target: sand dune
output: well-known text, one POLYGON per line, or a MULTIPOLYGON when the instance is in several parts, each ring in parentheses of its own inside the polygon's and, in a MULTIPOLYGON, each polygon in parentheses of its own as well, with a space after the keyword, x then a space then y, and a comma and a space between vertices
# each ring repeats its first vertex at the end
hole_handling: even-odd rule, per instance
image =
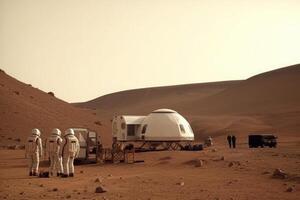
MULTIPOLYGON (((37 127, 43 132, 43 136, 49 135, 52 128, 57 127, 63 130, 69 127, 86 127, 95 130, 100 133, 107 132, 107 128, 104 122, 101 126, 95 124, 96 121, 101 121, 101 119, 94 114, 91 110, 77 108, 42 91, 27 84, 20 82, 1 71, 0 76, 0 123, 1 145, 5 144, 6 145, 16 143, 18 139, 21 139, 21 144, 30 133, 32 128, 37 127)), ((103 141, 110 141, 110 137, 103 133, 103 141)))
POLYGON ((235 81, 197 84, 177 86, 152 88, 125 91, 103 96, 88 102, 76 104, 77 106, 96 109, 99 116, 109 119, 116 114, 146 114, 155 109, 164 107, 174 109, 187 117, 196 133, 196 138, 200 139, 210 135, 216 136, 231 132, 244 135, 250 132, 275 132, 279 134, 297 134, 300 130, 299 122, 300 120, 300 93, 297 91, 300 84, 300 65, 295 65, 260 74, 243 81, 235 81))

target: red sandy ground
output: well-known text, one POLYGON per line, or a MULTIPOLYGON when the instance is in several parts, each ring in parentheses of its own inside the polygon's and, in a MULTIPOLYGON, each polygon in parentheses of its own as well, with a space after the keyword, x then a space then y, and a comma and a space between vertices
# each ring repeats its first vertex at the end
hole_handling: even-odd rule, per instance
POLYGON ((158 152, 136 153, 136 160, 144 160, 144 163, 128 164, 96 164, 76 166, 76 177, 65 179, 55 177, 47 179, 33 178, 27 175, 26 161, 24 157, 24 152, 19 150, 0 150, 1 159, 0 164, 0 199, 64 199, 68 198, 75 199, 143 199, 147 200, 162 199, 209 199, 214 200, 249 199, 281 199, 299 199, 300 191, 300 138, 290 137, 280 140, 278 148, 250 149, 244 144, 239 144, 236 150, 226 148, 224 137, 219 137, 214 147, 208 148, 203 151, 197 152, 170 151, 158 152), (290 175, 288 179, 275 179, 271 177, 275 168, 280 168, 290 175), (95 187, 102 185, 108 192, 100 194, 95 193, 95 187), (205 164, 201 167, 194 167, 194 159, 202 159, 205 164), (294 192, 286 192, 288 187, 294 187, 294 192), (228 166, 231 161, 236 162, 232 167, 228 166), (100 179, 100 183, 95 182, 96 177, 100 179), (52 191, 55 187, 59 191, 52 191), (225 159, 221 160, 222 155, 225 159))

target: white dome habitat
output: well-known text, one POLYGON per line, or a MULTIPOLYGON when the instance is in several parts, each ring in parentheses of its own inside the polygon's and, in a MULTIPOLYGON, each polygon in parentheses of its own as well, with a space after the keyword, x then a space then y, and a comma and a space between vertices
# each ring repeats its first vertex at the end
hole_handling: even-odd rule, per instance
POLYGON ((194 141, 194 134, 192 129, 190 125, 186 119, 174 110, 166 109, 158 109, 149 114, 142 122, 142 126, 141 135, 143 140, 150 141, 194 141))

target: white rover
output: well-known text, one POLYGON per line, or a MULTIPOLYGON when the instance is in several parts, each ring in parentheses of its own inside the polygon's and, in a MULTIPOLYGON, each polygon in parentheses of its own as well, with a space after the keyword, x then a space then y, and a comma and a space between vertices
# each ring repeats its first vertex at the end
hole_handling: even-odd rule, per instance
POLYGON ((76 162, 97 162, 98 157, 99 153, 99 149, 100 141, 98 141, 98 134, 94 131, 89 130, 84 128, 71 128, 74 130, 76 138, 77 137, 78 138, 80 146, 79 156, 76 158, 76 162))
POLYGON ((121 148, 126 144, 130 142, 138 142, 143 144, 139 147, 153 150, 158 148, 159 146, 165 149, 171 149, 176 150, 180 149, 194 141, 194 134, 192 129, 190 125, 186 119, 174 110, 166 109, 160 109, 152 112, 147 116, 127 116, 123 115, 114 117, 112 123, 113 144, 113 148, 118 146, 121 148))

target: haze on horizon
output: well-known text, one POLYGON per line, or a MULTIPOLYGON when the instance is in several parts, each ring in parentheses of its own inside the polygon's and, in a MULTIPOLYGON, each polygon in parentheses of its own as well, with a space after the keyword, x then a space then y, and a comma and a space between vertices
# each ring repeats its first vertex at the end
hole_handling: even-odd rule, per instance
POLYGON ((229 0, 204 0, 200 1, 190 0, 126 0, 89 0, 85 1, 75 0, 0 0, 0 68, 21 81, 28 83, 45 91, 53 91, 57 97, 69 102, 75 102, 86 101, 106 94, 124 90, 148 87, 231 80, 244 79, 259 73, 294 64, 300 63, 300 1, 294 0, 253 0, 249 1, 229 0))

